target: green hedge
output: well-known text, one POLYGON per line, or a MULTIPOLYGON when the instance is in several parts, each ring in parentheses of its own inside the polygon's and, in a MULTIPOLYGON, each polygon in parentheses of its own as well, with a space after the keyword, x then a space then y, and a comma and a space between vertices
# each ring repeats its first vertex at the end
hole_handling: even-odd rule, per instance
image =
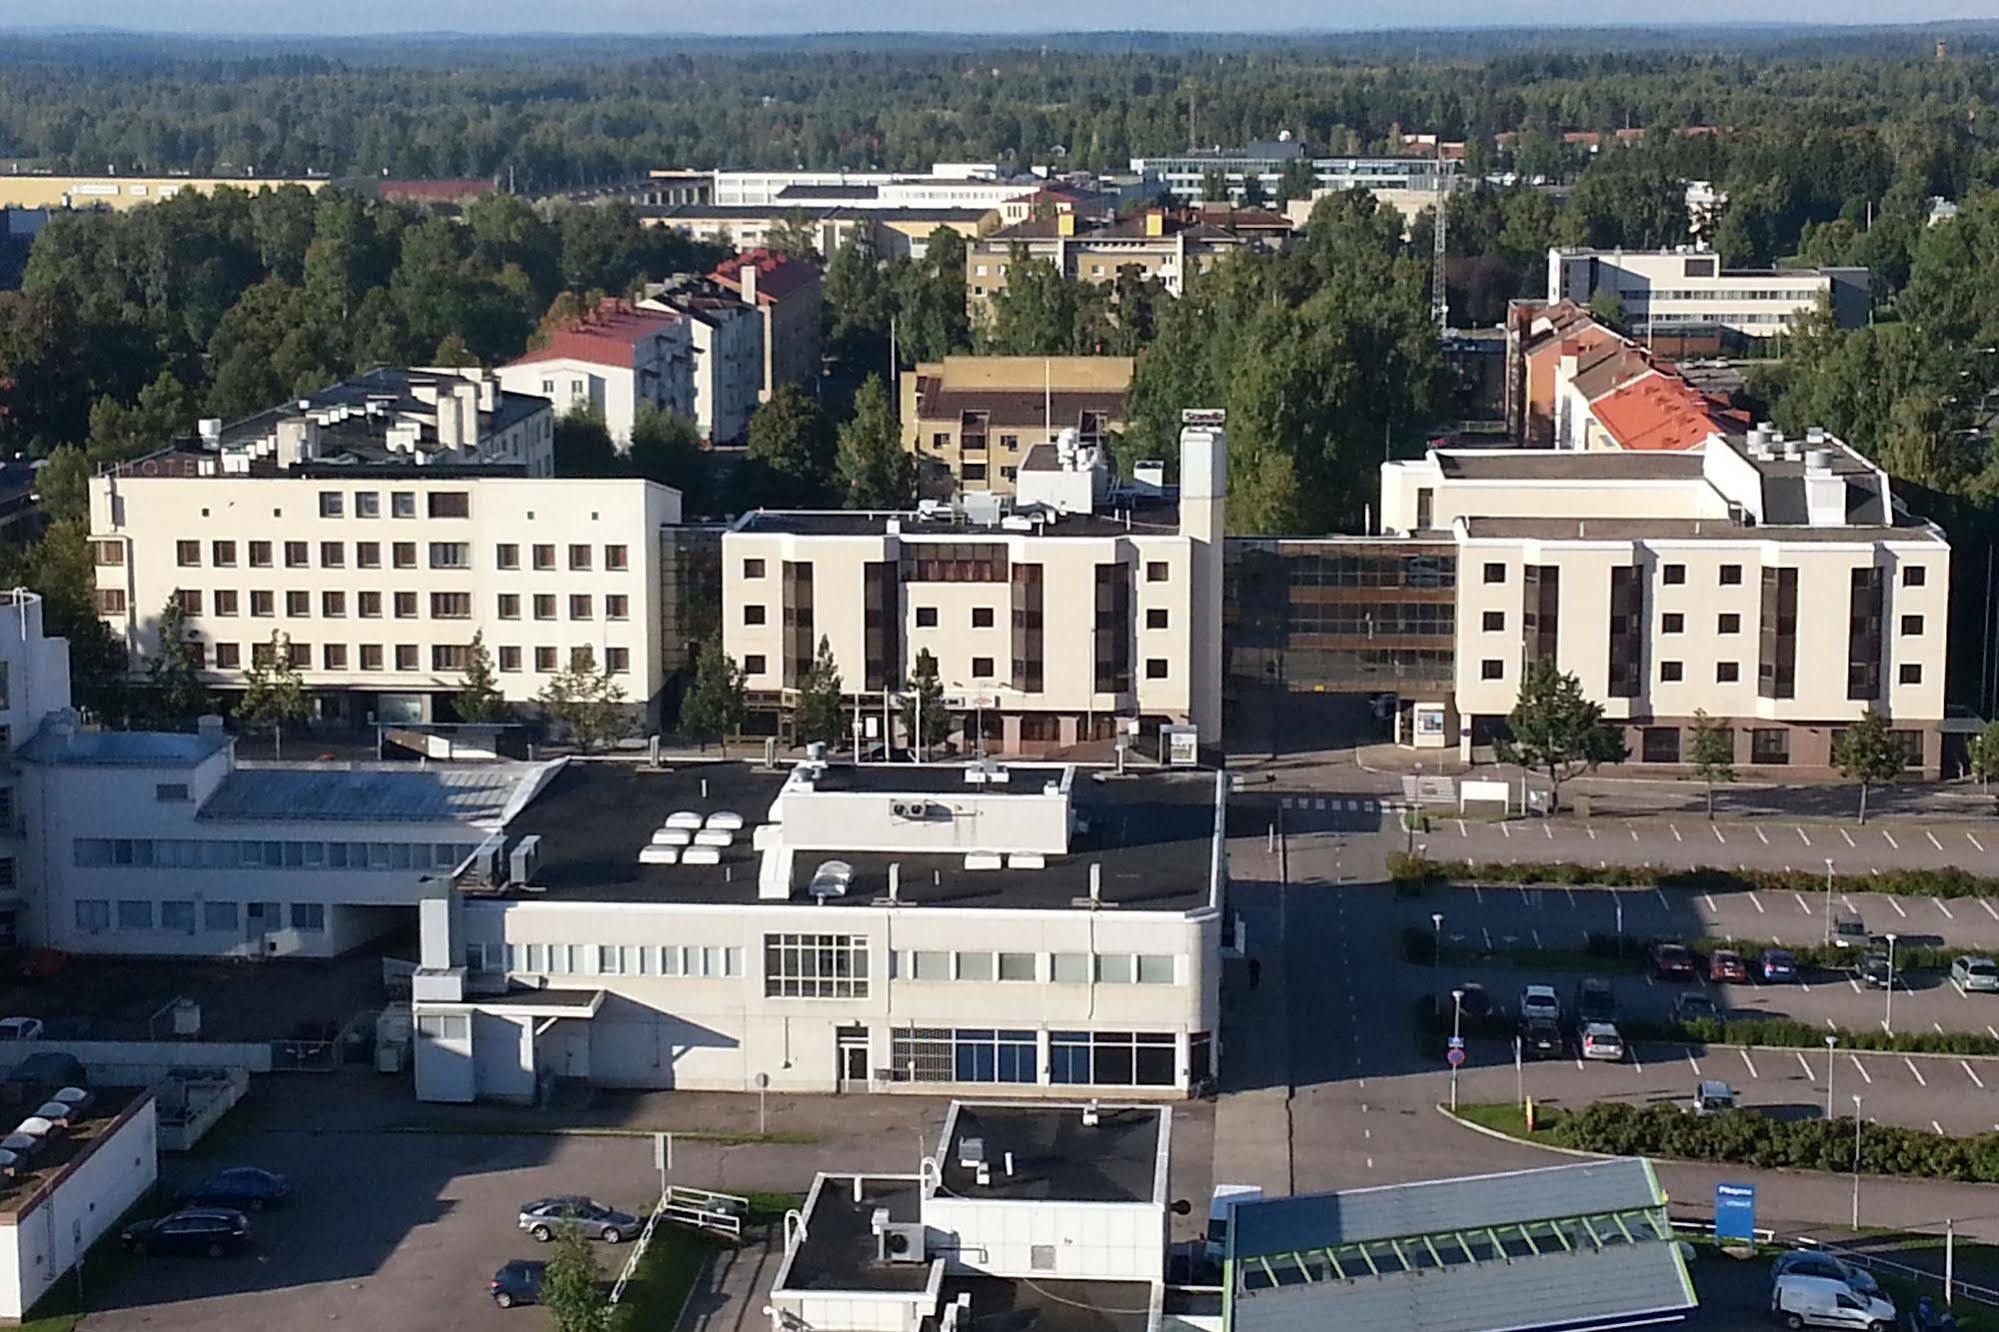
POLYGON ((1966 1056, 1999 1056, 1999 1042, 1986 1033, 1918 1031, 1889 1034, 1876 1029, 1838 1030, 1785 1019, 1741 1017, 1680 1022, 1620 1021, 1619 1030, 1630 1040, 1653 1040, 1823 1051, 1825 1036, 1836 1036, 1841 1051, 1943 1054, 1966 1056))
MULTIPOLYGON (((1745 1109, 1698 1117, 1676 1106, 1601 1102, 1566 1113, 1535 1138, 1575 1149, 1621 1155, 1658 1156, 1765 1167, 1850 1172, 1854 1169, 1854 1125, 1851 1118, 1780 1121, 1745 1109)), ((1863 1173, 1988 1183, 1999 1182, 1999 1132, 1956 1138, 1903 1127, 1869 1123, 1862 1134, 1861 1165, 1863 1173)))
MULTIPOLYGON (((1733 870, 1710 867, 1676 869, 1644 865, 1589 866, 1567 862, 1539 863, 1482 863, 1437 860, 1393 852, 1388 863, 1390 879, 1399 886, 1435 883, 1649 887, 1705 892, 1771 891, 1824 893, 1826 875, 1807 871, 1733 870)), ((1999 896, 1999 879, 1976 875, 1954 868, 1887 870, 1878 875, 1834 876, 1834 886, 1842 891, 1951 898, 1999 896)))

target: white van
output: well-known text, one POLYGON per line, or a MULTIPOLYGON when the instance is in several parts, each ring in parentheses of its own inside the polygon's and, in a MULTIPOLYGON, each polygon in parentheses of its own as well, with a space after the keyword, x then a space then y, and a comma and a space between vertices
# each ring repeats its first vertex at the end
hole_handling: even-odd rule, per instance
POLYGON ((1210 1264, 1220 1264, 1224 1259, 1232 1210, 1236 1204, 1258 1202, 1263 1199, 1263 1190, 1257 1186, 1238 1184, 1221 1184, 1214 1186, 1203 1254, 1210 1264))
POLYGON ((1777 1277, 1772 1286, 1771 1311, 1789 1328, 1823 1327, 1861 1329, 1865 1332, 1893 1332, 1896 1316, 1895 1306, 1883 1296, 1860 1294, 1841 1281, 1828 1277, 1788 1274, 1777 1277))

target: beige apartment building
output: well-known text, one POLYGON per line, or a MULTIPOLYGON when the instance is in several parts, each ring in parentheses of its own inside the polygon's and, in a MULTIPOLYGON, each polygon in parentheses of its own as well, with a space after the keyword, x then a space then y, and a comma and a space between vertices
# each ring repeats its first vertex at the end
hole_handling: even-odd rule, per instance
POLYGON ((84 175, 69 173, 15 173, 0 173, 0 208, 87 208, 100 207, 122 210, 174 197, 183 192, 207 194, 224 187, 254 193, 294 186, 316 193, 333 182, 327 177, 284 178, 249 176, 236 177, 84 175))
POLYGON ((919 494, 943 499, 969 491, 988 490, 1013 495, 1022 461, 1035 445, 1054 443, 1060 431, 1074 431, 1080 445, 1099 449, 1125 428, 1125 403, 1136 361, 1128 357, 1040 357, 950 356, 939 362, 923 363, 899 376, 904 445, 917 460, 919 494))
POLYGON ((1871 708, 1886 718, 1908 749, 1911 765, 1934 775, 1940 763, 1951 551, 1942 530, 1905 510, 1887 475, 1838 440, 1816 431, 1797 441, 1760 426, 1744 434, 1715 438, 1699 453, 1431 452, 1421 459, 1383 465, 1383 533, 1422 543, 1446 540, 1455 551, 1454 676, 1448 693, 1404 699, 1404 707, 1443 721, 1412 726, 1418 742, 1472 749, 1499 735, 1528 665, 1550 657, 1625 729, 1632 764, 1684 764, 1697 711, 1729 727, 1738 766, 1826 770, 1835 733, 1871 708))
POLYGON ((227 427, 207 421, 200 437, 105 471, 90 482, 98 610, 139 664, 158 651, 158 616, 170 597, 184 610, 211 685, 228 691, 281 632, 322 716, 356 723, 447 720, 449 697, 461 687, 474 633, 482 635, 506 699, 528 705, 558 671, 585 655, 619 682, 636 709, 655 703, 668 670, 659 614, 661 530, 680 520, 680 496, 670 488, 634 478, 553 479, 549 460, 551 405, 546 399, 493 391, 488 410, 457 414, 462 397, 434 386, 464 388, 470 381, 431 372, 381 371, 227 427))
POLYGON ((1180 295, 1187 276, 1212 266, 1228 253, 1269 243, 1267 238, 1249 235, 1190 214, 1171 213, 1155 209, 1133 218, 1096 223, 1065 211, 998 229, 967 244, 966 273, 968 306, 975 318, 990 298, 1006 286, 1007 268, 1015 253, 1048 261, 1067 279, 1113 283, 1122 270, 1135 270, 1141 277, 1158 279, 1170 294, 1180 295))
POLYGON ((1695 249, 1636 251, 1550 248, 1547 260, 1547 301, 1569 300, 1585 307, 1599 290, 1614 293, 1622 304, 1626 325, 1634 334, 1673 333, 1692 327, 1715 327, 1739 338, 1761 340, 1790 332, 1797 319, 1822 303, 1828 305, 1840 327, 1851 328, 1866 323, 1871 303, 1869 270, 1863 268, 1727 269, 1715 252, 1695 249))
POLYGON ((723 536, 724 643, 746 674, 753 710, 788 718, 822 637, 828 642, 868 736, 910 677, 920 652, 934 656, 948 706, 974 742, 1008 753, 1039 753, 1168 725, 1193 725, 1203 745, 1220 741, 1221 591, 1226 475, 1225 445, 1219 427, 1183 430, 1179 487, 1117 482, 1100 453, 1066 441, 1029 450, 1012 510, 994 495, 963 506, 929 502, 917 512, 751 512, 723 536))

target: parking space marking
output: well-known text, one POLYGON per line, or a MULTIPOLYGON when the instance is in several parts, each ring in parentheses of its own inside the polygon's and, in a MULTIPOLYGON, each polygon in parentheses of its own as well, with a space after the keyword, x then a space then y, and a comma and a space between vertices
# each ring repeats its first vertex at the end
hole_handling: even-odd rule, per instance
POLYGON ((1586 829, 1587 836, 1592 841, 1596 840, 1597 834, 1595 829, 1592 827, 1586 829))
POLYGON ((1670 911, 1671 903, 1664 893, 1662 889, 1655 887, 1655 894, 1663 907, 1670 911))
POLYGON ((1940 851, 1944 849, 1941 843, 1932 831, 1926 829, 1925 834, 1932 842, 1935 847, 1940 851))
POLYGON ((1455 821, 1461 838, 1468 837, 1468 833, 1465 822, 1461 819, 1455 821))
POLYGON ((1765 909, 1756 893, 1752 890, 1748 895, 1751 902, 1755 907, 1759 914, 1765 914, 1765 909))
POLYGON ((1502 837, 1510 839, 1510 832, 1507 824, 1503 821, 1498 824, 1499 829, 1502 833, 1502 837))
POLYGON ((1995 1041, 1999 1041, 1999 1029, 1995 1029, 1991 1024, 1987 1024, 1986 1029, 1995 1041))
POLYGON ((1888 842, 1891 848, 1899 851, 1899 845, 1889 831, 1885 829, 1881 829, 1882 835, 1888 842))
POLYGON ((1489 928, 1481 927, 1481 931, 1484 941, 1485 950, 1489 953, 1492 951, 1492 943, 1489 928))
POLYGON ((1872 1079, 1865 1066, 1856 1056, 1849 1056, 1855 1068, 1863 1078, 1867 1084, 1871 1085, 1872 1079))
POLYGON ((1858 909, 1853 902, 1850 897, 1843 893, 1841 893, 1841 900, 1846 909, 1858 914, 1858 909))
POLYGON ((1545 835, 1547 840, 1552 840, 1552 824, 1544 822, 1543 826, 1545 835))
POLYGON ((1861 993, 1861 987, 1857 979, 1849 978, 1847 982, 1852 989, 1856 994, 1861 993))
POLYGON ((1967 1076, 1982 1091, 1984 1087, 1982 1080, 1974 1069, 1967 1061, 1961 1060, 1960 1064, 1967 1076))
POLYGON ((1954 915, 1941 898, 1932 898, 1938 909, 1945 915, 1947 919, 1954 919, 1954 915))
POLYGON ((1639 839, 1637 828, 1627 825, 1632 840, 1636 843, 1639 839))
POLYGON ((1686 1057, 1691 1067, 1694 1074, 1698 1077, 1700 1073, 1700 1066, 1698 1062, 1692 1054, 1688 1053, 1686 1057))
POLYGON ((1719 826, 1713 826, 1712 830, 1719 844, 1726 845, 1726 839, 1719 826))
POLYGON ((1812 1079, 1812 1071, 1802 1052, 1794 1052, 1800 1065, 1803 1076, 1809 1081, 1812 1079))
POLYGON ((1852 836, 1843 828, 1838 829, 1842 837, 1850 848, 1855 846, 1852 836))
POLYGON ((1634 1047, 1632 1053, 1632 1060, 1634 1071, 1641 1075, 1644 1073, 1643 1065, 1634 1047))
POLYGON ((1947 977, 1947 981, 1956 992, 1962 997, 1968 997, 1967 993, 1954 977, 1947 977))
POLYGON ((1576 905, 1576 901, 1573 888, 1565 885, 1564 889, 1570 909, 1574 909, 1576 905))
POLYGON ((1805 830, 1802 826, 1796 826, 1795 829, 1806 847, 1810 847, 1812 844, 1810 839, 1805 830))
POLYGON ((1979 903, 1993 919, 1999 920, 1999 910, 1995 910, 1990 901, 1984 898, 1976 899, 1979 903))
POLYGON ((1932 1119, 1932 1126, 1935 1133, 1939 1136, 1943 1136, 1943 1130, 1938 1120, 1932 1119))
POLYGON ((1964 835, 1981 854, 1985 849, 1977 837, 1968 831, 1964 835))
POLYGON ((1899 917, 1906 918, 1907 913, 1898 900, 1891 895, 1888 899, 1889 903, 1896 912, 1899 917))
POLYGON ((1702 893, 1703 899, 1710 913, 1718 914, 1718 909, 1711 895, 1707 893, 1702 893))
POLYGON ((1904 1063, 1920 1086, 1927 1086, 1926 1081, 1921 1072, 1911 1059, 1905 1056, 1904 1063))
POLYGON ((1670 824, 1668 826, 1677 842, 1683 842, 1684 838, 1678 829, 1676 825, 1670 824))
POLYGON ((1794 892, 1794 896, 1799 904, 1801 911, 1807 914, 1811 914, 1811 908, 1802 895, 1794 892))
POLYGON ((1755 830, 1759 838, 1763 844, 1768 845, 1770 840, 1760 827, 1756 827, 1755 830))
POLYGON ((1537 929, 1530 929, 1530 933, 1533 939, 1534 945, 1537 950, 1543 947, 1542 942, 1537 929))
POLYGON ((1752 1078, 1759 1078, 1760 1076, 1747 1050, 1743 1049, 1738 1051, 1749 1073, 1752 1078))

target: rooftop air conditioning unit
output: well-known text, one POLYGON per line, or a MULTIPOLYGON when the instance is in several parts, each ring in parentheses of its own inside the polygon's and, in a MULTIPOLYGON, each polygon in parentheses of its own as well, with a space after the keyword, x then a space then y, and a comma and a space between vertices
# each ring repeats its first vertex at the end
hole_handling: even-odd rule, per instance
POLYGON ((878 1250, 881 1261, 886 1263, 909 1264, 923 1263, 927 1260, 924 1224, 919 1222, 887 1223, 878 1236, 878 1250))
POLYGON ((893 801, 891 805, 892 814, 896 817, 914 820, 924 820, 930 815, 930 807, 927 801, 893 801))

